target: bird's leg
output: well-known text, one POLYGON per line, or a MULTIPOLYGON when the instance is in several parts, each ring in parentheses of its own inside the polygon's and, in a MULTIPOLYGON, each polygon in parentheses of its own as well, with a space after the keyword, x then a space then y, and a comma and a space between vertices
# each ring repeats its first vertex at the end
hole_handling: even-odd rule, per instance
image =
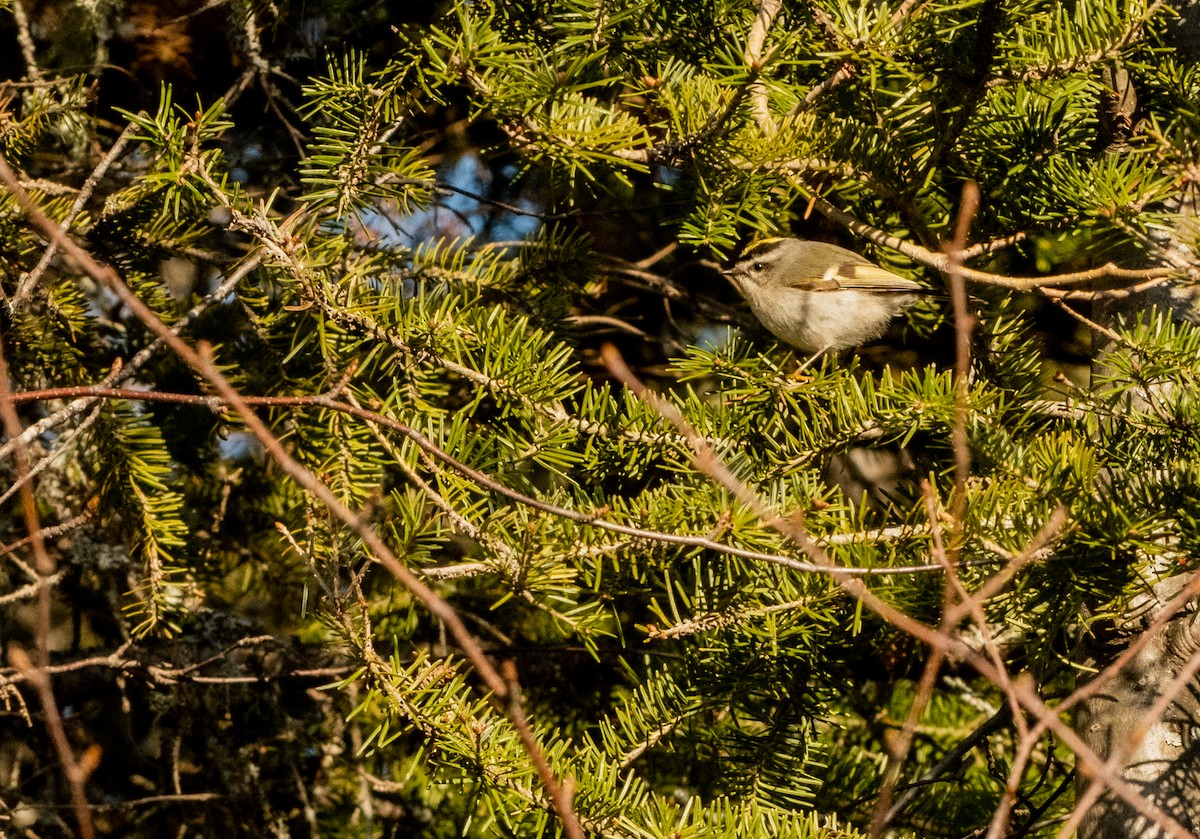
POLYGON ((802 373, 806 370, 822 356, 832 348, 833 344, 826 344, 799 367, 796 371, 797 374, 802 373))

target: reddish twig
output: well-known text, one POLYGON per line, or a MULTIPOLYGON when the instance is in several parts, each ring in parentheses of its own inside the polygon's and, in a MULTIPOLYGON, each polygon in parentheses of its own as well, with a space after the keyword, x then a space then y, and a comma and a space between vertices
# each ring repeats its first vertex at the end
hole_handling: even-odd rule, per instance
MULTIPOLYGON (((965 530, 966 493, 970 467, 970 453, 967 433, 970 360, 970 336, 973 326, 973 316, 968 309, 966 289, 961 272, 961 254, 966 246, 970 225, 978 209, 979 189, 972 180, 965 184, 953 242, 946 246, 956 336, 955 391, 955 420, 951 436, 955 465, 955 479, 950 512, 951 525, 949 543, 944 543, 938 525, 937 502, 928 483, 922 482, 933 538, 934 555, 946 568, 943 597, 943 615, 939 630, 949 638, 959 621, 950 622, 952 615, 951 607, 956 596, 964 608, 975 613, 983 632, 987 633, 986 621, 978 601, 962 586, 957 573, 965 530)), ((890 755, 887 769, 870 823, 870 837, 880 837, 886 829, 902 767, 911 746, 917 722, 932 697, 934 685, 944 659, 944 652, 934 649, 927 661, 911 706, 890 755)), ((1002 660, 992 643, 988 650, 997 674, 996 682, 1011 694, 1011 685, 1002 660)), ((1010 699, 1015 712, 1019 709, 1015 697, 1010 699)))
MULTIPOLYGON (((14 667, 23 672, 36 689, 42 706, 47 728, 69 787, 80 836, 84 839, 93 839, 95 831, 84 787, 90 768, 77 760, 63 726, 50 678, 45 669, 50 665, 49 637, 51 630, 51 582, 55 575, 57 565, 46 550, 44 532, 38 517, 33 481, 28 479, 30 465, 25 447, 19 445, 13 450, 23 518, 38 579, 36 607, 36 626, 35 657, 32 661, 24 649, 14 644, 8 647, 8 656, 14 667)), ((6 435, 11 439, 19 437, 23 429, 14 403, 10 397, 10 375, 2 342, 0 342, 0 418, 6 435)))

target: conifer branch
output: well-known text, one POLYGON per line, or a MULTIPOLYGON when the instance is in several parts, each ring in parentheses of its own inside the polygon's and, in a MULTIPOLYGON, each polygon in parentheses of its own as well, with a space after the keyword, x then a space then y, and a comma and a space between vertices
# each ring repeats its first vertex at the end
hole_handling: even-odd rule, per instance
MULTIPOLYGON (((213 306, 225 300, 248 275, 262 264, 265 256, 261 250, 251 254, 232 271, 227 278, 172 325, 171 332, 176 335, 180 334, 213 306)), ((18 446, 27 445, 33 440, 72 418, 82 414, 94 404, 91 399, 85 397, 75 399, 68 405, 33 423, 18 436, 0 445, 0 460, 4 459, 18 446)), ((161 338, 157 338, 136 354, 129 362, 115 365, 111 372, 99 383, 98 387, 112 387, 131 380, 165 343, 161 338)))
POLYGON ((1124 52, 1141 40, 1145 26, 1165 5, 1165 0, 1154 0, 1140 14, 1131 21, 1125 30, 1109 38, 1096 49, 1088 53, 1077 55, 1052 64, 1027 66, 1022 68, 1007 68, 988 80, 987 85, 992 87, 1010 84, 1026 84, 1030 82, 1045 82, 1065 77, 1078 72, 1086 72, 1122 56, 1124 52))
MULTIPOLYGON (((555 776, 530 727, 511 680, 503 677, 452 608, 398 559, 376 533, 338 499, 336 495, 291 456, 214 365, 210 354, 198 353, 171 331, 125 284, 116 272, 102 265, 76 244, 42 212, 22 188, 6 160, 0 157, 0 180, 9 188, 31 221, 53 240, 58 241, 64 252, 94 279, 107 287, 178 356, 204 377, 237 412, 277 463, 295 480, 361 537, 376 559, 385 567, 433 614, 447 625, 467 657, 511 720, 550 797, 564 830, 570 839, 583 839, 582 830, 571 806, 569 790, 555 776)), ((9 429, 10 437, 18 436, 19 429, 9 429)), ((35 526, 28 528, 31 534, 41 531, 35 526)), ((64 765, 72 765, 64 754, 64 765)))
MULTIPOLYGON (((426 452, 483 488, 536 510, 598 529, 638 539, 709 550, 731 556, 774 564, 801 572, 865 577, 906 575, 942 571, 942 566, 936 563, 894 567, 860 568, 837 565, 831 562, 805 562, 783 555, 745 549, 719 542, 707 537, 693 536, 627 525, 605 519, 603 511, 585 513, 541 500, 508 487, 451 456, 418 431, 387 416, 324 396, 242 396, 241 401, 250 407, 313 407, 346 413, 402 434, 426 452)), ((13 402, 19 403, 59 398, 108 399, 184 404, 218 408, 229 404, 225 397, 83 386, 12 393, 13 402)), ((863 533, 830 536, 830 545, 850 544, 863 538, 863 533)))
MULTIPOLYGON (((24 76, 0 95, 0 144, 58 230, 30 225, 6 191, 0 237, 3 345, 20 433, 0 439, 0 457, 27 449, 26 471, 1 458, 0 634, 39 641, 41 598, 56 600, 51 677, 58 705, 118 711, 143 728, 148 692, 169 708, 209 687, 190 715, 157 715, 164 759, 146 771, 146 802, 169 802, 173 827, 205 834, 218 821, 315 831, 318 816, 387 833, 405 813, 429 812, 432 833, 495 822, 516 836, 556 829, 556 810, 597 836, 703 832, 801 839, 862 839, 866 832, 1033 834, 1059 830, 1179 833, 1171 790, 1142 782, 1128 716, 1087 723, 1145 673, 1186 714, 1177 689, 1200 669, 1167 643, 1185 635, 1200 471, 1194 462, 1200 344, 1185 283, 1194 278, 1193 73, 1164 0, 1104 0, 1003 15, 996 0, 800 7, 575 0, 548 10, 506 0, 413 13, 388 38, 360 26, 345 51, 342 23, 262 29, 295 10, 217 1, 177 19, 153 10, 133 24, 169 75, 187 70, 213 21, 227 16, 239 65, 189 78, 127 118, 139 127, 136 157, 112 152, 111 72, 79 78, 45 72, 36 53, 96 62, 124 37, 85 13, 83 53, 22 0, 9 35, 24 76), (974 276, 980 341, 968 370, 939 303, 909 309, 902 351, 885 344, 797 371, 791 353, 722 334, 744 316, 704 258, 786 230, 809 240, 864 236, 909 270, 974 276), (221 342, 217 357, 182 364, 125 304, 66 255, 66 231, 193 348, 201 337, 221 342), (360 530, 373 532, 473 633, 501 692, 491 694, 448 625, 382 568, 360 530), (978 180, 988 201, 971 229, 980 244, 939 252, 963 179, 978 180), (596 364, 600 335, 609 332, 658 390, 639 398, 596 364), (183 255, 223 294, 188 313, 160 260, 183 255), (293 643, 250 643, 269 627, 322 639, 331 667, 272 663, 293 643), (357 517, 353 527, 275 465, 281 449, 357 517), (906 447, 879 497, 855 504, 868 465, 906 447), (321 41, 330 47, 326 71, 301 86, 286 78, 321 41), (132 638, 128 606, 157 621, 158 642, 132 638), (242 810, 238 768, 262 791, 260 811, 242 810), (44 525, 22 526, 17 496, 32 490, 44 525), (255 121, 245 106, 257 87, 276 118, 255 121), (47 578, 31 548, 36 533, 57 570, 47 578), (1070 797, 1073 767, 1099 781, 1070 797), (1095 359, 1079 323, 1107 338, 1095 359), (245 430, 254 416, 271 427, 263 444, 245 430), (224 713, 226 737, 197 740, 224 713), (263 727, 235 724, 252 701, 263 727), (1069 693, 1070 681, 1093 666, 1101 675, 1069 693), (537 732, 512 721, 536 706, 537 732), (295 735, 328 758, 316 768, 295 735), (109 653, 60 652, 77 640, 109 653), (864 472, 840 479, 842 458, 864 472), (1086 361, 1104 364, 1084 387, 1086 361), (669 794, 686 777, 686 804, 669 794)), ((37 784, 65 765, 26 704, 42 705, 32 677, 0 669, 0 700, 30 727, 32 754, 4 788, 42 813, 73 806, 71 784, 37 784)), ((119 762, 87 783, 114 829, 161 827, 154 810, 124 798, 119 762)), ((66 727, 73 746, 129 747, 85 712, 66 727)))
MULTIPOLYGON (((125 147, 133 135, 134 126, 130 123, 123 130, 80 188, 73 203, 60 226, 64 232, 68 232, 93 195, 95 189, 108 170, 124 152, 125 147)), ((20 311, 25 304, 59 250, 52 242, 45 250, 37 265, 21 278, 16 291, 9 302, 10 311, 20 311)))

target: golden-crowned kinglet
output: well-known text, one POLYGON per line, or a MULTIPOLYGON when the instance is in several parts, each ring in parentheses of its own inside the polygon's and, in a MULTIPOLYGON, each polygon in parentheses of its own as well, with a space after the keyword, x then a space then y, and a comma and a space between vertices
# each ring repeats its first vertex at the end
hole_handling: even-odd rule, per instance
POLYGON ((792 238, 772 238, 756 242, 733 267, 723 272, 745 297, 758 320, 779 339, 802 350, 812 352, 853 348, 882 336, 890 322, 929 289, 882 268, 851 251, 835 245, 792 238))

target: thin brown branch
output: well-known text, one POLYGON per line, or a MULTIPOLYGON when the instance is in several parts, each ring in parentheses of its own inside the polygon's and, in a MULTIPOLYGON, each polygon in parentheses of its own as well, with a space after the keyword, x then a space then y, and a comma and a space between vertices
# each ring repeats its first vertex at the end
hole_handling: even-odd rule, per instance
MULTIPOLYGON (((932 698, 937 678, 945 661, 944 651, 934 649, 926 661, 909 708, 898 734, 887 744, 888 758, 880 790, 873 808, 868 834, 875 839, 887 830, 889 816, 893 809, 892 804, 903 767, 910 751, 919 719, 932 698)), ((943 591, 943 611, 939 632, 950 638, 956 624, 950 623, 950 605, 956 592, 962 604, 971 598, 958 577, 956 565, 946 548, 938 518, 937 501, 927 480, 922 480, 921 484, 926 504, 926 515, 931 527, 932 553, 937 562, 945 568, 943 591)), ((1003 664, 998 662, 997 672, 1003 673, 1003 664)))
MULTIPOLYGON (((873 839, 877 839, 884 834, 888 826, 887 818, 892 811, 892 805, 897 784, 912 743, 918 721, 932 698, 935 685, 946 658, 945 650, 935 648, 930 652, 915 690, 911 705, 895 741, 888 744, 888 758, 881 787, 872 812, 868 835, 873 839)), ((949 634, 944 620, 938 631, 949 634)))
MULTIPOLYGON (((1144 269, 1127 269, 1108 263, 1100 267, 1083 271, 1037 277, 1014 277, 990 273, 961 266, 957 269, 963 278, 969 281, 1022 291, 1040 291, 1104 280, 1114 280, 1132 282, 1159 281, 1180 273, 1179 269, 1167 266, 1144 269)), ((919 263, 943 272, 951 270, 950 257, 946 254, 940 254, 866 224, 817 196, 813 196, 814 207, 825 216, 875 244, 900 252, 919 263)))
POLYGON ((1070 306, 1060 298, 1051 298, 1051 303, 1064 312, 1097 333, 1104 336, 1114 343, 1132 349, 1136 349, 1135 345, 1130 341, 1111 329, 1093 321, 1070 306))
POLYGON ((110 812, 162 804, 202 803, 222 799, 223 795, 216 793, 181 793, 156 795, 122 801, 111 801, 95 805, 93 809, 103 812, 110 812))
MULTIPOLYGON (((928 480, 921 480, 921 487, 931 528, 933 554, 946 568, 943 618, 939 628, 949 638, 966 614, 970 614, 975 620, 983 637, 985 648, 998 676, 996 683, 1008 699, 1006 718, 1013 720, 1022 735, 1027 731, 1005 662, 992 634, 982 607, 983 599, 967 591, 957 572, 958 566, 943 540, 937 499, 928 480)), ((873 811, 870 828, 872 836, 881 836, 902 808, 892 804, 900 777, 900 772, 911 748, 919 720, 933 695, 934 681, 944 661, 944 656, 934 651, 927 662, 909 711, 898 735, 889 745, 889 758, 884 780, 873 811)))
POLYGON ((764 136, 771 136, 776 133, 777 127, 771 115, 765 86, 759 78, 762 70, 771 55, 769 51, 764 55, 766 37, 775 18, 782 8, 782 0, 760 0, 754 21, 748 34, 744 58, 750 73, 751 82, 748 93, 755 120, 764 136))
POLYGON ((57 585, 62 580, 62 572, 57 572, 48 578, 39 578, 28 584, 0 596, 0 606, 39 596, 44 587, 57 585))
POLYGON ((71 792, 72 805, 80 836, 84 839, 93 839, 96 835, 90 807, 85 794, 85 784, 98 756, 89 750, 81 761, 76 760, 57 705, 50 679, 44 668, 34 664, 20 646, 10 645, 8 652, 10 662, 35 688, 42 706, 47 728, 71 792))
POLYGON ((949 281, 955 327, 956 349, 954 372, 955 398, 955 421, 951 439, 954 453, 955 473, 955 485, 951 508, 951 536, 948 553, 951 563, 956 562, 961 552, 961 542, 965 520, 966 491, 971 465, 970 449, 967 436, 971 341, 975 318, 969 309, 961 255, 966 246, 970 227, 979 207, 980 193, 978 185, 973 181, 967 181, 963 186, 962 199, 953 241, 946 246, 946 271, 949 281))
MULTIPOLYGON (((36 654, 33 660, 19 645, 9 645, 8 654, 13 665, 25 674, 37 691, 50 737, 69 787, 79 832, 83 839, 93 839, 95 831, 84 787, 88 772, 83 763, 77 761, 63 725, 50 678, 45 669, 50 665, 49 637, 52 625, 51 612, 52 581, 56 573, 56 564, 46 549, 44 532, 39 520, 33 480, 26 479, 31 469, 25 447, 19 444, 14 451, 17 478, 20 488, 21 511, 38 578, 36 609, 36 654)), ((2 341, 0 343, 0 417, 6 434, 10 439, 19 437, 23 429, 14 403, 10 397, 10 375, 2 341)))

